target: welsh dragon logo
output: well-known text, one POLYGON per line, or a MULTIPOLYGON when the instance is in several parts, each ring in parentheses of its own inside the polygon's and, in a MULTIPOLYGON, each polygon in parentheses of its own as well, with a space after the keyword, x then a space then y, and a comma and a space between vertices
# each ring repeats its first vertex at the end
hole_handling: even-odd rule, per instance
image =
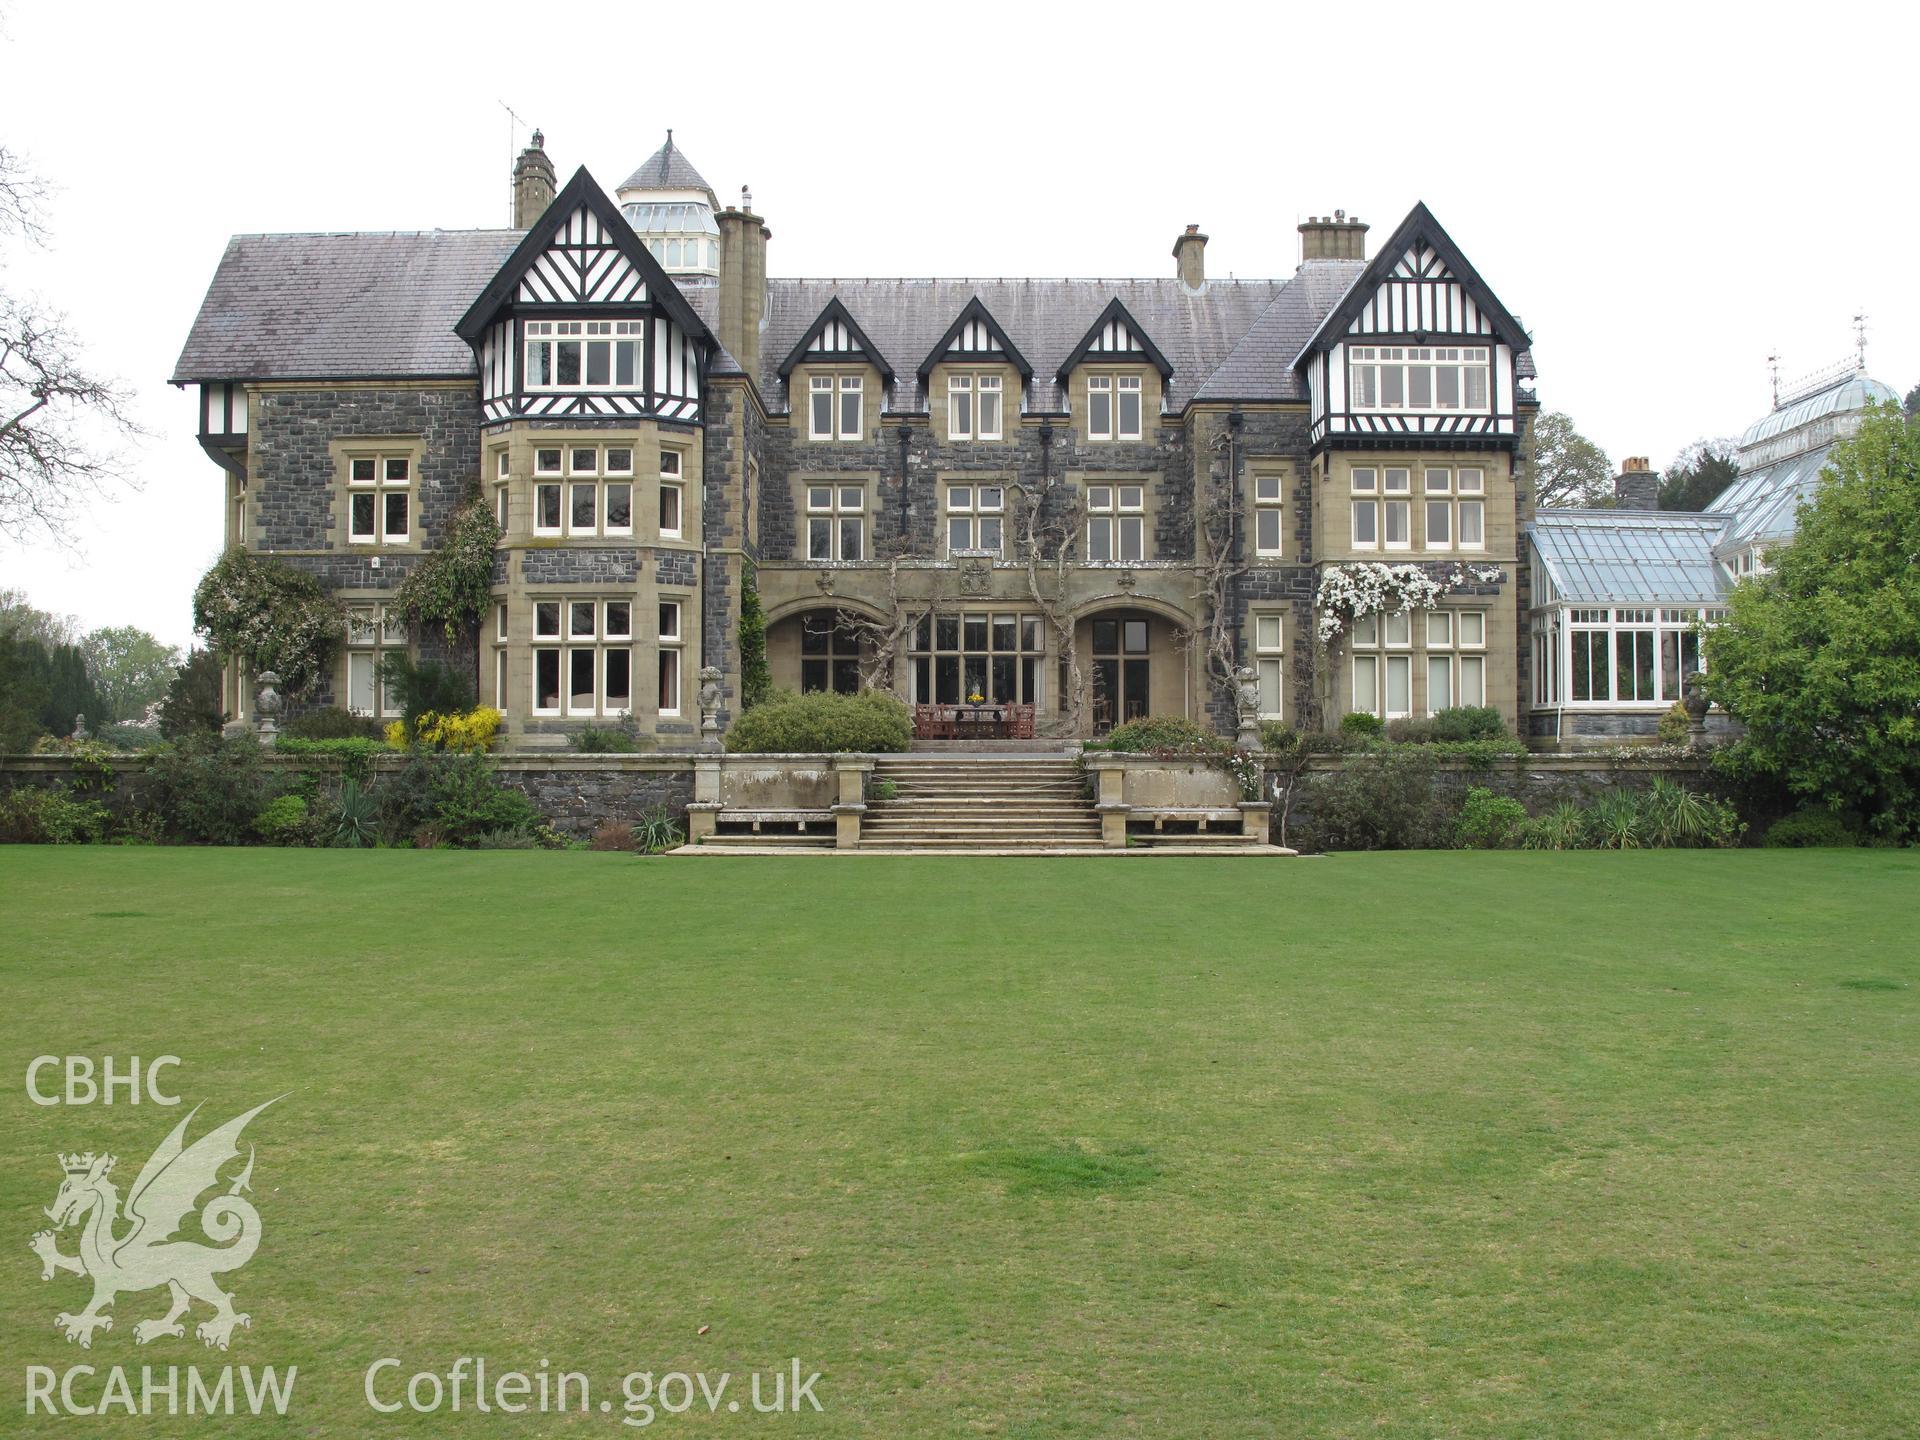
POLYGON ((174 1237, 202 1194, 220 1183, 220 1170, 239 1155, 238 1141, 247 1124, 275 1101, 270 1100, 186 1145, 185 1133, 199 1106, 183 1118, 147 1161, 127 1194, 123 1216, 118 1188, 111 1179, 116 1157, 91 1153, 58 1156, 65 1177, 52 1206, 43 1211, 57 1229, 80 1226, 77 1256, 61 1254, 53 1229, 34 1234, 29 1247, 41 1259, 43 1282, 62 1270, 92 1279, 93 1298, 80 1314, 60 1313, 54 1323, 69 1341, 90 1349, 95 1330, 111 1331, 114 1319, 103 1312, 120 1294, 167 1286, 171 1303, 164 1317, 139 1321, 134 1327, 135 1342, 144 1344, 164 1336, 184 1338, 183 1318, 196 1300, 213 1307, 215 1314, 195 1328, 204 1344, 226 1350, 236 1327, 250 1326, 250 1315, 236 1311, 233 1296, 221 1289, 214 1278, 245 1266, 256 1252, 262 1231, 259 1213, 241 1193, 249 1189, 254 1159, 251 1145, 245 1167, 199 1211, 200 1226, 213 1245, 174 1237))

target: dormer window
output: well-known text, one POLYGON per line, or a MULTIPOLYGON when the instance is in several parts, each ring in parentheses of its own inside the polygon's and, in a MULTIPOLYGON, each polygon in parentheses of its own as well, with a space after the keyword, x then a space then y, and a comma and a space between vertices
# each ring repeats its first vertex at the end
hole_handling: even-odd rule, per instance
POLYGON ((864 380, 860 375, 814 375, 809 378, 809 440, 859 440, 863 438, 864 380))
POLYGON ((636 389, 643 383, 644 321, 558 320, 525 322, 527 390, 636 389))
POLYGON ((1094 375, 1088 377, 1087 433, 1089 441, 1140 440, 1142 433, 1142 378, 1137 375, 1094 375))
POLYGON ((949 439, 964 439, 997 440, 1002 438, 1002 377, 997 374, 954 374, 948 378, 949 415, 948 419, 949 439))
POLYGON ((1489 403, 1489 349, 1476 347, 1356 346, 1349 353, 1351 409, 1358 410, 1486 410, 1489 403))

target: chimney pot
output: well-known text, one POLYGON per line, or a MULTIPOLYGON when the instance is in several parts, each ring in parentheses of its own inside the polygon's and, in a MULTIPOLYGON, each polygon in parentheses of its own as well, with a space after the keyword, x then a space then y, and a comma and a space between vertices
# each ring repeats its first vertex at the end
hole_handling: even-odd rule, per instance
POLYGON ((1368 226, 1356 217, 1349 220, 1344 210, 1335 210, 1330 218, 1311 216, 1297 228, 1301 236, 1301 262, 1320 259, 1365 259, 1365 237, 1368 226))
POLYGON ((1171 254, 1176 260, 1176 275, 1189 290, 1200 290, 1205 286, 1204 252, 1209 237, 1201 233, 1198 224, 1188 224, 1176 241, 1171 254))
POLYGON ((1659 476, 1653 469, 1647 457, 1629 457, 1623 461, 1620 475, 1614 480, 1615 506, 1621 510, 1652 511, 1658 509, 1659 476))
POLYGON ((556 179, 553 164, 544 151, 544 134, 537 129, 532 133, 530 145, 521 152, 514 165, 512 181, 514 228, 529 229, 552 203, 556 193, 556 179))

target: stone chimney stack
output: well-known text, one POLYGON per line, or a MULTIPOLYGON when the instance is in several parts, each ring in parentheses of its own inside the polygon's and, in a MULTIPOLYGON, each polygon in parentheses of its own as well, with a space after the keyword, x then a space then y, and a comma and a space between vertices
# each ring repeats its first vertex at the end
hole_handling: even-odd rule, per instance
POLYGON ((544 136, 540 130, 534 130, 529 145, 516 160, 513 173, 513 226, 518 229, 529 229, 552 203, 556 193, 555 170, 543 147, 544 136))
POLYGON ((1367 225, 1356 218, 1350 220, 1343 210, 1335 210, 1333 217, 1312 217, 1297 227, 1301 238, 1301 262, 1321 259, 1364 260, 1367 225))
POLYGON ((1626 510, 1651 511, 1658 509, 1660 478, 1646 457, 1629 457, 1622 463, 1621 472, 1614 482, 1616 508, 1626 510))
POLYGON ((751 191, 743 185, 740 206, 723 208, 716 217, 721 235, 718 340, 756 383, 759 377, 760 329, 766 302, 766 246, 772 235, 761 217, 753 213, 751 191))
POLYGON ((1198 225, 1189 224, 1177 239, 1171 253, 1177 262, 1176 275, 1189 290, 1200 290, 1205 286, 1204 253, 1208 237, 1200 232, 1198 225))

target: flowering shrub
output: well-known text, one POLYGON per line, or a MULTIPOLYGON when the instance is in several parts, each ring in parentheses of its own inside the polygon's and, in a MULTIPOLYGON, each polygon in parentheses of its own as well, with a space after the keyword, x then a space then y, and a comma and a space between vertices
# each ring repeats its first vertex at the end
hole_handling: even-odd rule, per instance
POLYGON ((1225 767, 1238 784, 1243 800, 1258 800, 1261 796, 1263 776, 1263 766, 1259 757, 1251 751, 1234 749, 1224 757, 1225 767))
POLYGON ((1329 643, 1356 620, 1378 613, 1400 613, 1415 609, 1432 610, 1446 587, 1417 565, 1356 562, 1331 567, 1323 574, 1315 602, 1319 613, 1316 624, 1320 642, 1329 643))
POLYGON ((477 496, 468 500, 451 518, 445 539, 403 578, 395 599, 411 628, 438 622, 449 644, 457 639, 461 625, 490 606, 494 563, 501 533, 488 504, 477 496))
POLYGON ((238 660, 253 674, 271 670, 280 674, 283 694, 301 695, 317 681, 344 635, 345 609, 325 593, 315 578, 274 559, 235 548, 226 552, 198 583, 193 600, 195 625, 208 636, 219 655, 238 660))
POLYGON ((482 752, 491 748, 503 719, 502 713, 493 707, 478 706, 463 712, 422 711, 418 717, 411 737, 405 720, 392 721, 386 728, 386 742, 390 748, 404 749, 413 742, 431 749, 458 752, 482 752))
POLYGON ((1493 584, 1505 580, 1505 572, 1496 565, 1455 565, 1443 581, 1435 578, 1418 565, 1406 563, 1391 566, 1376 562, 1354 562, 1330 567, 1324 574, 1314 602, 1319 612, 1315 626, 1321 644, 1329 643, 1355 621, 1377 613, 1402 613, 1414 610, 1433 610, 1448 587, 1460 587, 1470 583, 1493 584))

